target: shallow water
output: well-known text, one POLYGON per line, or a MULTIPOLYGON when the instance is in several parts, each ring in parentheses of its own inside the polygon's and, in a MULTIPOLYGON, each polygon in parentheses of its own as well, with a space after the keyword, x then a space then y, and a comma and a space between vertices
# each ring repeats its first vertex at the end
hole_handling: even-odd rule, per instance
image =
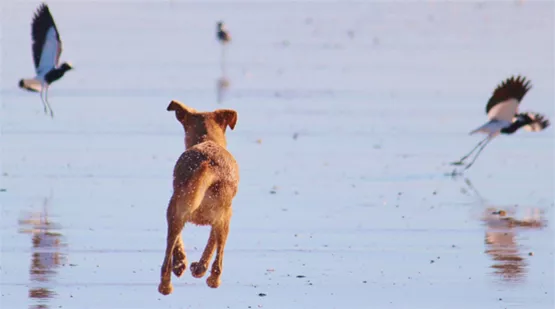
MULTIPOLYGON (((521 132, 494 140, 464 177, 451 178, 449 162, 458 159, 479 140, 467 133, 485 122, 484 106, 495 85, 511 74, 525 73, 534 83, 521 108, 554 116, 554 3, 534 1, 497 3, 397 2, 393 3, 289 2, 123 2, 53 1, 50 6, 63 40, 62 60, 70 60, 76 69, 52 86, 49 95, 56 118, 44 116, 38 95, 18 90, 17 80, 33 75, 28 25, 36 2, 2 1, 1 124, 2 178, 0 301, 1 308, 409 308, 551 308, 555 305, 553 256, 554 142, 552 127, 540 133, 521 132), (234 108, 240 114, 236 129, 227 133, 229 148, 241 165, 241 182, 227 244, 221 288, 213 290, 187 272, 182 278, 173 278, 174 294, 162 297, 157 291, 166 233, 165 211, 171 192, 171 171, 184 146, 182 129, 165 107, 174 98, 198 109, 234 108), (214 34, 215 22, 221 18, 228 24, 234 41, 225 51, 225 67, 214 34), (502 209, 517 220, 541 220, 542 227, 511 226, 492 212, 502 209), (229 84, 218 103, 218 87, 224 76, 229 84)), ((208 237, 208 228, 187 226, 183 236, 190 262, 198 260, 208 237)))

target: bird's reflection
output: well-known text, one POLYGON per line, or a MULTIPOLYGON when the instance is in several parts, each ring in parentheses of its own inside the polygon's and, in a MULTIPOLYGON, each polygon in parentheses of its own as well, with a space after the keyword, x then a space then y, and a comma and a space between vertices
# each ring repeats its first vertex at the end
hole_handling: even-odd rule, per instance
POLYGON ((525 208, 526 215, 519 219, 517 210, 521 210, 524 208, 515 206, 501 208, 490 205, 487 201, 472 184, 468 178, 464 178, 465 186, 460 190, 464 193, 470 193, 478 199, 483 210, 481 219, 485 227, 484 244, 485 242, 485 253, 490 256, 493 262, 490 268, 493 269, 493 273, 502 280, 516 282, 524 280, 527 274, 528 268, 527 258, 530 252, 521 253, 521 247, 518 242, 518 233, 523 229, 538 229, 543 227, 546 223, 539 208, 525 208))
POLYGON ((218 104, 219 104, 223 103, 228 87, 229 89, 230 82, 228 78, 224 75, 221 76, 221 77, 217 79, 217 100, 218 104))
MULTIPOLYGON (((225 54, 226 53, 222 52, 222 56, 220 61, 221 69, 220 77, 217 79, 216 84, 216 88, 217 100, 218 104, 219 104, 223 103, 226 93, 230 85, 230 81, 226 73, 226 67, 225 54)), ((222 45, 222 50, 224 50, 226 45, 222 45)))
MULTIPOLYGON (((485 203, 485 199, 483 197, 468 178, 464 178, 464 181, 465 185, 461 188, 461 192, 464 194, 466 194, 467 193, 476 197, 481 204, 485 203)), ((453 180, 457 180, 456 176, 453 176, 453 180)))
POLYGON ((61 248, 65 246, 62 234, 59 232, 60 226, 52 222, 48 216, 48 204, 51 198, 45 198, 42 211, 35 213, 25 214, 23 218, 19 220, 21 234, 22 233, 32 234, 32 238, 30 274, 29 297, 32 301, 29 309, 45 309, 49 308, 49 300, 56 295, 53 288, 53 281, 57 274, 57 269, 65 262, 65 255, 61 252, 61 248))
POLYGON ((503 281, 520 281, 524 279, 526 275, 528 265, 526 259, 527 254, 520 251, 520 247, 517 241, 518 231, 523 228, 541 228, 544 224, 538 208, 528 209, 528 215, 521 219, 517 219, 513 217, 516 211, 512 210, 510 215, 507 214, 507 210, 502 210, 492 207, 486 208, 483 220, 486 226, 485 239, 486 248, 485 253, 491 256, 493 263, 491 267, 494 273, 499 276, 503 281))

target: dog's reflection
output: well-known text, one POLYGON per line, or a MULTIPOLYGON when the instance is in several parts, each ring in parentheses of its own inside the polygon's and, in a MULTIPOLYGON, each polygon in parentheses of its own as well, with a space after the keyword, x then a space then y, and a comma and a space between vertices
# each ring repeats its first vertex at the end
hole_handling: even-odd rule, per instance
POLYGON ((499 210, 489 206, 485 211, 483 220, 486 226, 485 239, 486 248, 485 253, 491 256, 493 263, 491 267, 496 275, 500 276, 503 281, 520 281, 526 276, 527 270, 527 264, 526 257, 528 253, 523 254, 517 241, 518 231, 523 228, 541 228, 544 224, 539 209, 533 208, 527 210, 527 215, 521 219, 514 219, 515 212, 513 209, 509 215, 506 210, 499 210))
POLYGON ((49 300, 56 295, 54 291, 52 282, 57 274, 57 268, 61 266, 65 261, 65 257, 61 250, 64 246, 62 234, 58 232, 61 227, 49 220, 48 213, 48 206, 49 198, 45 198, 42 212, 25 214, 19 221, 21 227, 20 232, 32 235, 31 260, 30 271, 29 298, 35 300, 30 306, 31 309, 44 309, 49 308, 49 300))

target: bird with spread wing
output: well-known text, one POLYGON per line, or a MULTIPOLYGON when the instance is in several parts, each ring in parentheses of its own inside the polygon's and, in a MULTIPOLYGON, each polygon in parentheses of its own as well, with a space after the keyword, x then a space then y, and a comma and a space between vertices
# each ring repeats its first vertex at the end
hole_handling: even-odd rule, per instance
POLYGON ((72 69, 71 63, 65 62, 59 65, 60 56, 62 52, 62 44, 57 27, 47 5, 43 3, 38 8, 33 18, 31 36, 32 34, 32 50, 36 76, 29 79, 22 79, 18 82, 20 88, 35 92, 40 92, 41 99, 44 106, 45 113, 49 112, 53 118, 53 111, 48 101, 48 89, 51 84, 61 78, 68 71, 72 69))
POLYGON ((481 152, 492 139, 500 134, 505 134, 509 135, 514 133, 521 128, 533 132, 541 131, 550 125, 549 120, 541 114, 529 112, 518 113, 519 106, 524 96, 531 88, 530 81, 524 77, 518 76, 516 78, 513 76, 499 84, 490 98, 486 106, 486 113, 489 119, 487 123, 472 131, 470 134, 481 133, 488 135, 481 141, 467 154, 458 161, 451 164, 454 165, 463 165, 465 160, 478 149, 478 151, 472 160, 464 169, 470 168, 474 163, 481 152))

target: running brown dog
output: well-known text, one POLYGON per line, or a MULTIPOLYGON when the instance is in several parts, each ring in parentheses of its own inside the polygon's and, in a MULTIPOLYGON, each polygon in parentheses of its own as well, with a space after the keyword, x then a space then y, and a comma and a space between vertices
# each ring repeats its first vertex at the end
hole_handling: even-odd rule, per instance
POLYGON ((225 133, 228 125, 233 131, 237 121, 237 112, 233 110, 219 109, 212 112, 199 112, 173 99, 166 110, 175 112, 176 119, 182 124, 185 131, 185 140, 186 150, 177 161, 173 173, 173 193, 167 209, 167 219, 168 229, 165 256, 161 269, 161 280, 158 290, 161 294, 168 295, 173 291, 171 280, 171 270, 179 278, 187 268, 187 261, 181 234, 185 222, 191 222, 198 225, 210 225, 211 229, 209 239, 200 260, 191 264, 191 273, 196 278, 202 278, 206 272, 215 249, 216 256, 211 269, 211 274, 207 279, 207 285, 212 288, 217 288, 221 282, 223 253, 229 230, 229 225, 232 212, 232 200, 237 193, 239 181, 239 167, 231 153, 226 150, 226 142, 225 133))

